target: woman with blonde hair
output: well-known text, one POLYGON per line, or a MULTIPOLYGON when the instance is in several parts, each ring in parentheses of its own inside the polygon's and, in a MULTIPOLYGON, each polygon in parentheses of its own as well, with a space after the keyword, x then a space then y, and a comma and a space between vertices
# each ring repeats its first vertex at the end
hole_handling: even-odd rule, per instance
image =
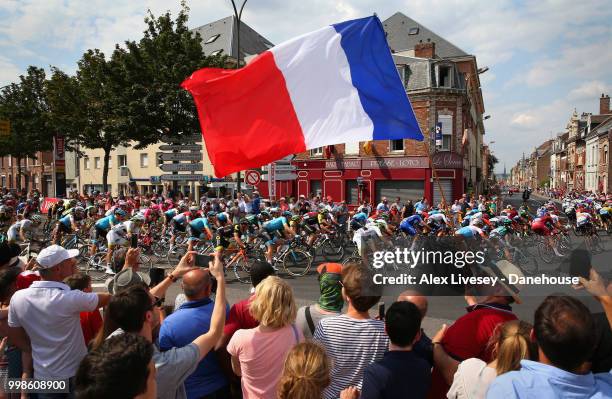
POLYGON ((285 361, 282 375, 280 379, 278 390, 278 399, 320 399, 322 396, 322 391, 330 384, 330 363, 325 351, 321 346, 311 341, 298 344, 289 352, 285 361))
POLYGON ((291 287, 283 280, 275 276, 269 276, 256 286, 254 298, 250 305, 250 313, 260 324, 256 328, 237 331, 230 340, 227 347, 228 352, 231 356, 232 369, 236 375, 241 376, 241 384, 244 399, 256 398, 261 399, 276 399, 278 383, 283 369, 283 363, 290 349, 304 339, 301 333, 294 325, 297 311, 291 287))
POLYGON ((451 386, 447 394, 448 399, 474 399, 485 398, 488 387, 496 377, 508 372, 520 369, 520 361, 524 359, 531 360, 535 359, 537 355, 537 349, 530 337, 532 325, 524 321, 513 320, 497 325, 489 342, 493 359, 489 364, 478 358, 472 358, 459 362, 445 353, 443 348, 439 343, 444 333, 444 328, 431 340, 434 345, 434 362, 453 362, 458 365, 455 376, 444 374, 445 380, 451 386))

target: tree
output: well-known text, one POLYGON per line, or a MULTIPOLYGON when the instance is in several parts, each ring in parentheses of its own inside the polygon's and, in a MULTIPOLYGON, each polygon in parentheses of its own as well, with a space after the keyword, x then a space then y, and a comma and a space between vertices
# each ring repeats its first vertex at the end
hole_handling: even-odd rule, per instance
POLYGON ((78 69, 75 77, 70 77, 58 69, 54 68, 52 77, 47 84, 50 106, 50 121, 57 131, 63 132, 66 136, 68 145, 72 148, 79 147, 94 149, 101 148, 104 152, 104 159, 102 177, 104 191, 108 190, 108 173, 110 154, 113 149, 120 145, 126 145, 130 142, 129 132, 125 130, 126 122, 120 99, 122 98, 126 85, 121 59, 123 52, 117 49, 108 61, 101 51, 95 49, 86 51, 78 63, 78 69))
POLYGON ((149 11, 145 21, 147 28, 142 39, 137 42, 131 41, 126 43, 127 50, 122 53, 122 60, 128 86, 121 101, 125 115, 126 128, 137 143, 136 149, 161 141, 174 141, 182 135, 192 135, 200 130, 195 106, 190 94, 181 88, 180 84, 195 71, 204 67, 225 67, 227 57, 220 55, 206 57, 203 53, 200 34, 189 32, 187 25, 189 9, 183 0, 182 7, 175 21, 168 12, 157 18, 149 11))
POLYGON ((489 153, 488 156, 487 169, 488 167, 487 174, 489 176, 494 176, 494 170, 495 166, 499 161, 497 157, 491 153, 489 153))
POLYGON ((48 117, 48 107, 45 86, 46 75, 44 69, 32 66, 27 68, 27 75, 20 75, 20 82, 11 84, 5 87, 0 94, 0 119, 9 119, 11 126, 11 133, 9 137, 0 139, 0 156, 11 155, 17 159, 17 188, 21 189, 21 179, 22 173, 21 164, 22 160, 28 157, 35 159, 38 151, 50 151, 53 147, 53 131, 49 128, 48 117))

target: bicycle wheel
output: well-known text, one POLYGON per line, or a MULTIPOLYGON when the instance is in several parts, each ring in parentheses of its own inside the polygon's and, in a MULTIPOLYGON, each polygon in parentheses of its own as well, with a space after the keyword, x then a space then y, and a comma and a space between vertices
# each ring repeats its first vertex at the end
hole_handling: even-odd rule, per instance
POLYGON ((546 241, 542 241, 538 243, 538 252, 540 256, 545 263, 550 264, 554 258, 555 255, 552 248, 550 247, 546 241))
POLYGON ((516 248, 513 257, 513 262, 526 274, 531 275, 535 275, 538 270, 538 266, 537 259, 532 256, 528 256, 524 253, 520 249, 516 248))
POLYGON ((168 264, 169 265, 173 267, 177 265, 181 259, 186 253, 188 248, 186 244, 179 244, 181 245, 176 245, 170 249, 168 250, 166 259, 168 264))
POLYGON ((169 249, 169 244, 167 241, 163 240, 158 240, 153 243, 151 247, 152 254, 156 256, 159 259, 164 259, 167 257, 169 249))
POLYGON ((336 261, 341 259, 344 257, 345 251, 344 247, 342 245, 336 246, 332 241, 328 239, 323 243, 322 248, 322 252, 324 257, 329 261, 336 261))
POLYGON ((142 254, 139 257, 139 270, 145 274, 149 274, 150 268, 151 270, 153 264, 152 260, 149 256, 142 254))
POLYGON ((250 271, 252 262, 246 261, 246 258, 242 258, 237 260, 233 267, 233 271, 236 278, 239 282, 246 284, 250 284, 251 282, 250 271))
POLYGON ((306 252, 302 250, 296 249, 289 249, 285 255, 282 260, 284 268, 288 275, 295 276, 302 276, 308 273, 310 269, 312 263, 312 259, 310 255, 306 252))
POLYGON ((78 248, 79 252, 79 254, 77 257, 77 263, 81 264, 83 263, 87 263, 89 260, 89 253, 90 249, 87 245, 82 245, 82 246, 78 248))

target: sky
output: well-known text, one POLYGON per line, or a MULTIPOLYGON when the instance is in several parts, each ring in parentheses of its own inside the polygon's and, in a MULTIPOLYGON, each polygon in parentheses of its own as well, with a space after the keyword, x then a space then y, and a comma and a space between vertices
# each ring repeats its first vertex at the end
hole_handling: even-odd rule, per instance
MULTIPOLYGON (((601 93, 612 94, 612 10, 609 0, 544 0, 520 1, 497 0, 251 0, 245 5, 242 20, 275 44, 326 25, 375 13, 383 20, 399 11, 414 19, 475 57, 479 67, 489 67, 489 71, 480 75, 486 114, 491 116, 485 123, 484 143, 490 143, 494 154, 500 159, 496 172, 502 172, 505 164, 508 171, 524 153, 529 154, 536 146, 564 130, 573 111, 598 113, 601 93)), ((107 54, 111 53, 116 43, 140 39, 145 28, 144 17, 149 8, 156 16, 168 10, 175 15, 180 6, 179 0, 0 0, 0 86, 16 81, 29 65, 44 67, 54 66, 73 74, 77 62, 87 49, 98 48, 107 54)), ((189 26, 194 28, 233 14, 230 0, 200 0, 186 2, 191 9, 189 26)))

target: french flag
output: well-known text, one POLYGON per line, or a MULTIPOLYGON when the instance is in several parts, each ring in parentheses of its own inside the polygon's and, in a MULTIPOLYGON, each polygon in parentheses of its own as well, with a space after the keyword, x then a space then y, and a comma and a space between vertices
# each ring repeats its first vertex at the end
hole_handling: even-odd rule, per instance
POLYGON ((244 68, 236 70, 209 68, 197 70, 180 85, 192 94, 197 108, 202 131, 209 157, 218 178, 242 170, 259 167, 287 156, 322 146, 362 141, 410 138, 421 141, 423 137, 388 47, 380 20, 375 16, 338 23, 295 38, 260 54, 244 68))

